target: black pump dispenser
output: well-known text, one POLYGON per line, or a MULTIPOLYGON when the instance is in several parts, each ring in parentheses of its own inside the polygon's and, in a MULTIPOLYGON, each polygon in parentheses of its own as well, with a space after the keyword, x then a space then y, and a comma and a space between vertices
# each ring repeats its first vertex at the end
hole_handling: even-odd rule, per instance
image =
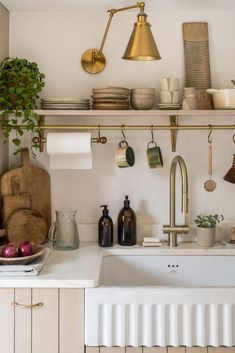
POLYGON ((109 214, 108 207, 108 205, 102 205, 99 207, 103 207, 103 215, 106 216, 109 214))
POLYGON ((130 206, 130 200, 129 200, 127 195, 126 194, 124 202, 124 206, 119 213, 118 218, 118 243, 121 245, 126 246, 130 246, 135 245, 137 240, 136 237, 136 217, 135 213, 131 207, 130 206))
POLYGON ((108 205, 102 205, 99 207, 103 207, 103 216, 99 219, 98 228, 98 240, 99 246, 104 247, 111 247, 113 244, 113 222, 110 216, 109 217, 108 205))
POLYGON ((129 201, 128 196, 127 194, 125 197, 124 204, 125 209, 126 208, 129 207, 130 203, 130 199, 129 201))

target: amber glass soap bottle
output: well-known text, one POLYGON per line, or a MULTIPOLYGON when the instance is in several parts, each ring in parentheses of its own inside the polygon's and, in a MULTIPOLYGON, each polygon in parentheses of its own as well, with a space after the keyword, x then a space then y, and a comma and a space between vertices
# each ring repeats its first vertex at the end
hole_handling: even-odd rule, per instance
POLYGON ((137 240, 136 235, 136 216, 134 211, 133 210, 130 206, 130 202, 127 195, 126 197, 125 195, 124 206, 120 211, 118 217, 118 243, 123 246, 130 246, 135 245, 137 240))
POLYGON ((113 244, 113 222, 110 216, 109 215, 108 207, 107 205, 103 205, 99 207, 103 207, 103 214, 101 218, 99 219, 98 228, 98 240, 99 246, 104 247, 111 247, 113 244))

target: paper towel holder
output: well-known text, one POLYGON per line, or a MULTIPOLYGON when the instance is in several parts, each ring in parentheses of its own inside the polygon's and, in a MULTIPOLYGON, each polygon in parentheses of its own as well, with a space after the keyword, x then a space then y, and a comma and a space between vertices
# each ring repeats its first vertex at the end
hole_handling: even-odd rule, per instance
MULTIPOLYGON (((33 145, 34 144, 38 144, 39 146, 39 151, 42 152, 44 151, 44 144, 48 143, 47 142, 47 138, 45 137, 41 137, 43 136, 39 134, 39 136, 36 136, 32 138, 33 145)), ((100 125, 98 125, 98 136, 95 138, 91 138, 91 143, 97 143, 106 144, 108 140, 107 137, 103 136, 101 136, 100 129, 100 125)))

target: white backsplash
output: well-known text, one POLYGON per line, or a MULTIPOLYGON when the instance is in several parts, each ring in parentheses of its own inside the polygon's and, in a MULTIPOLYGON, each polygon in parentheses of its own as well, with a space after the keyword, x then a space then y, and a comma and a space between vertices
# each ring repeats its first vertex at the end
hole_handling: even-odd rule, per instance
MULTIPOLYGON (((139 242, 143 240, 144 237, 157 237, 162 240, 167 240, 167 235, 163 234, 162 229, 162 225, 158 224, 159 225, 153 224, 137 224, 137 239, 139 242)), ((98 242, 98 228, 97 224, 78 224, 79 235, 80 241, 85 242, 98 242)), ((235 224, 224 224, 216 227, 216 241, 220 242, 224 240, 226 241, 229 240, 230 228, 235 224)), ((195 225, 190 225, 190 230, 189 234, 178 235, 178 240, 183 242, 192 241, 196 241, 196 229, 195 225)), ((117 242, 117 227, 114 223, 114 244, 118 243, 117 242)))

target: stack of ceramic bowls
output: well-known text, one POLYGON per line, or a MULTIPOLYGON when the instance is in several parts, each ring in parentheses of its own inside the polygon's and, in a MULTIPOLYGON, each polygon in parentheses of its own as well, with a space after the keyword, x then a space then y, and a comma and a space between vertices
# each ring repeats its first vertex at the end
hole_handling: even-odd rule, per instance
POLYGON ((65 98, 58 99, 56 98, 43 98, 45 99, 41 99, 41 108, 45 110, 89 110, 90 108, 90 100, 88 99, 65 98))
POLYGON ((131 105, 134 109, 141 110, 148 110, 153 108, 154 104, 155 93, 155 89, 153 88, 133 88, 135 89, 131 89, 131 105))
POLYGON ((97 110, 128 110, 129 108, 129 100, 130 92, 128 88, 120 87, 113 87, 107 86, 109 87, 101 87, 93 88, 92 91, 92 109, 97 110))

